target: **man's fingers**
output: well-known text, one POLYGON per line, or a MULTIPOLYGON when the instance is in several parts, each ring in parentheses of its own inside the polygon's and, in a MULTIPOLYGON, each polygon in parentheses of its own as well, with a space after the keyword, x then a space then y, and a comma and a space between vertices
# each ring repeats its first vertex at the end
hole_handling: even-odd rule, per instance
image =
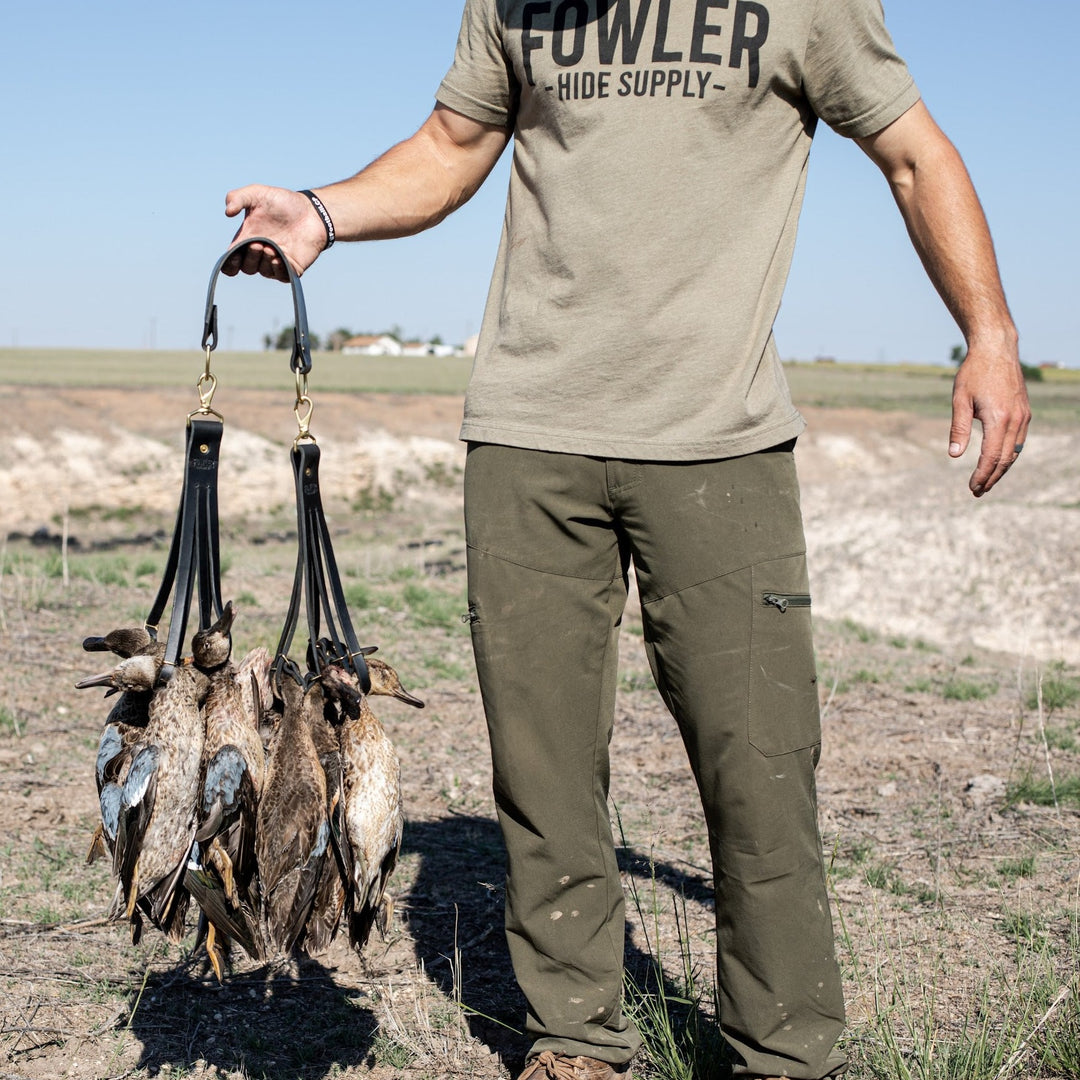
POLYGON ((969 482, 970 489, 976 497, 980 497, 993 488, 1017 460, 1023 447, 1027 433, 1029 418, 1018 420, 1010 416, 1007 421, 994 423, 984 422, 984 434, 979 460, 969 482))
MULTIPOLYGON (((251 237, 271 237, 286 251, 295 273, 300 275, 317 256, 321 246, 314 244, 309 234, 317 229, 318 240, 322 239, 322 223, 319 219, 304 232, 304 216, 315 213, 305 196, 288 190, 257 185, 250 185, 227 193, 225 203, 226 215, 232 217, 244 212, 244 217, 233 239, 234 246, 251 237), (305 258, 309 248, 313 248, 309 258, 305 258)), ((256 274, 285 283, 289 281, 288 267, 282 257, 264 244, 250 244, 223 263, 222 271, 231 277, 239 273, 256 274)))
POLYGON ((952 413, 948 452, 951 457, 961 457, 966 451, 970 441, 975 410, 975 405, 972 397, 955 384, 952 400, 952 413))

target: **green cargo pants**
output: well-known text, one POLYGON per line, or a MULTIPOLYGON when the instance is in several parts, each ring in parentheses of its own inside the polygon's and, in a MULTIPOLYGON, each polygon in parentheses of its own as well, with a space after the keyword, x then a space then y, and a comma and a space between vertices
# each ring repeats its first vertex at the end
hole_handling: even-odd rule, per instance
POLYGON ((508 855, 506 929, 515 974, 527 1000, 532 1053, 550 1050, 620 1063, 634 1055, 640 1040, 620 1009, 624 943, 624 909, 607 804, 619 629, 631 559, 637 576, 648 656, 659 690, 680 728, 707 817, 715 882, 721 1029, 740 1062, 735 1074, 821 1078, 845 1063, 833 1046, 843 1027, 843 1007, 816 816, 814 773, 819 753, 820 728, 803 535, 794 462, 789 446, 729 460, 682 463, 615 461, 476 443, 469 450, 464 481, 473 645, 492 747, 494 795, 508 855))

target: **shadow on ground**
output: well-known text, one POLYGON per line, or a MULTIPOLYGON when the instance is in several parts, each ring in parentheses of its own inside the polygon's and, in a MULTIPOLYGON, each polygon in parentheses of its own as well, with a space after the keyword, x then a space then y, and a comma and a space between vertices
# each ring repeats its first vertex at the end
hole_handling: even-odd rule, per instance
POLYGON ((366 1062, 378 1023, 355 989, 341 987, 323 965, 307 958, 298 964, 279 970, 264 968, 230 977, 220 986, 193 962, 148 978, 129 1026, 144 1047, 138 1066, 153 1076, 182 1062, 204 1061, 225 1072, 242 1069, 246 1075, 272 1080, 320 1077, 366 1062))
MULTIPOLYGON (((235 973, 219 986, 196 959, 167 971, 152 973, 134 1007, 130 1028, 144 1048, 139 1065, 153 1076, 179 1062, 203 1061, 225 1072, 239 1069, 265 1080, 319 1080, 341 1070, 373 1065, 378 1023, 369 993, 378 993, 377 971, 370 987, 341 986, 332 969, 306 956, 296 965, 235 973)), ((503 931, 504 855, 497 822, 478 816, 454 815, 438 820, 408 824, 403 853, 419 856, 419 872, 410 892, 398 898, 400 917, 415 949, 415 959, 445 998, 462 1002, 470 1033, 500 1058, 513 1076, 521 1068, 528 1045, 524 1032, 525 1002, 514 981, 503 931)), ((654 863, 633 849, 622 849, 619 862, 624 872, 655 878, 693 902, 712 905, 711 883, 671 865, 654 863)), ((627 968, 636 981, 655 995, 661 991, 652 959, 628 941, 627 968)), ((673 1003, 673 1022, 704 1032, 711 1021, 699 1011, 673 1003)), ((663 995, 675 1002, 683 991, 664 979, 663 995)))

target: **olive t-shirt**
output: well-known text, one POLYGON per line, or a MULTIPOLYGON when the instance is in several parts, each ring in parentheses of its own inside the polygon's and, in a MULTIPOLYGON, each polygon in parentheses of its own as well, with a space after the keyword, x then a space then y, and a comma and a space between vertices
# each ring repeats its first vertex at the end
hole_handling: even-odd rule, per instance
POLYGON ((877 0, 467 0, 455 60, 436 94, 441 103, 473 119, 513 128, 513 161, 503 230, 466 401, 462 439, 537 449, 647 460, 694 460, 743 454, 788 440, 805 426, 792 404, 771 332, 793 252, 810 146, 818 117, 845 136, 868 136, 888 125, 918 100, 918 91, 887 33, 877 0))

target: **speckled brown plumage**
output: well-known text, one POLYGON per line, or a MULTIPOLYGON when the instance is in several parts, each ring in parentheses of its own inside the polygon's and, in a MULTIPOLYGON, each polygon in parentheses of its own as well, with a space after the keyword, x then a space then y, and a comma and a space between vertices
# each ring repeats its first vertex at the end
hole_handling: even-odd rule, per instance
POLYGON ((284 955, 291 950, 304 929, 314 901, 329 843, 325 776, 312 735, 312 717, 323 710, 322 689, 316 683, 306 693, 296 681, 287 676, 282 679, 283 714, 272 735, 263 792, 258 806, 256 852, 261 895, 259 917, 267 954, 284 955))
MULTIPOLYGON (((377 919, 384 934, 389 926, 391 903, 385 887, 397 863, 403 832, 404 818, 400 781, 400 762, 392 743, 368 703, 367 697, 359 693, 354 675, 340 667, 331 665, 323 679, 335 687, 344 717, 339 733, 342 765, 342 786, 345 809, 345 828, 351 864, 346 903, 350 942, 357 951, 362 950, 377 919)), ((367 661, 371 683, 371 695, 389 695, 418 707, 424 704, 404 690, 394 669, 384 662, 370 657, 367 661)))
POLYGON ((148 725, 135 747, 121 794, 113 867, 120 884, 120 902, 113 915, 126 914, 133 924, 133 937, 139 934, 138 908, 175 941, 183 937, 183 916, 188 900, 181 881, 195 835, 197 798, 203 731, 200 705, 207 688, 207 678, 190 665, 177 666, 168 682, 156 689, 150 703, 148 725))

